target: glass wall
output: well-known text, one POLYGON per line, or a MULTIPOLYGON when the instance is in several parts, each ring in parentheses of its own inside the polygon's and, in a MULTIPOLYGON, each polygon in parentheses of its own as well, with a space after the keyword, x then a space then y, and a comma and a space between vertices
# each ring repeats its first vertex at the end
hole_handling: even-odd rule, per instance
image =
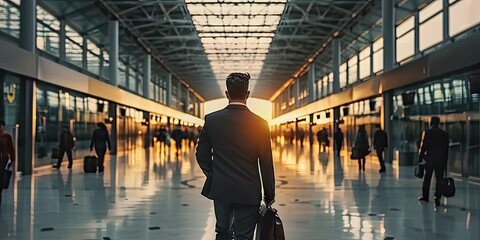
POLYGON ((146 122, 149 120, 143 111, 137 110, 137 109, 124 106, 117 106, 117 114, 118 112, 117 121, 117 151, 122 151, 134 149, 138 147, 143 147, 145 138, 144 136, 147 132, 147 127, 146 122))
POLYGON ((59 36, 60 28, 60 22, 52 15, 39 6, 37 6, 37 36, 36 40, 37 48, 54 57, 59 57, 60 45, 60 34, 59 36))
POLYGON ((88 154, 91 137, 93 131, 96 127, 96 123, 101 122, 108 118, 108 102, 103 100, 94 98, 69 90, 59 88, 55 86, 37 82, 36 93, 37 114, 35 145, 35 158, 34 167, 38 167, 51 164, 56 161, 50 158, 52 148, 58 147, 60 133, 62 126, 68 126, 75 138, 75 147, 73 153, 74 159, 82 157, 88 154))
POLYGON ((380 111, 382 104, 382 98, 380 97, 374 98, 360 101, 344 106, 340 107, 340 112, 342 121, 340 122, 339 126, 344 134, 345 138, 344 147, 347 151, 349 155, 350 154, 360 125, 365 125, 369 139, 370 146, 372 146, 373 136, 376 129, 375 126, 380 123, 380 111))
POLYGON ((3 96, 0 100, 0 119, 3 119, 6 123, 5 127, 5 131, 11 135, 12 135, 14 141, 18 141, 18 147, 17 152, 20 159, 25 159, 24 153, 25 145, 25 139, 22 139, 21 131, 25 131, 24 124, 25 109, 24 98, 22 94, 24 90, 24 85, 27 80, 20 77, 20 76, 0 71, 0 87, 2 91, 3 96), (15 129, 17 123, 19 126, 19 139, 15 139, 15 129))
POLYGON ((441 128, 447 131, 450 137, 449 166, 450 171, 472 176, 480 176, 480 164, 478 160, 480 157, 479 141, 480 133, 479 125, 480 117, 479 94, 470 94, 468 74, 461 74, 439 79, 420 85, 395 91, 393 99, 394 103, 393 129, 394 131, 392 135, 394 151, 396 151, 397 156, 413 156, 417 153, 422 131, 428 129, 430 116, 439 116, 441 120, 441 128), (416 95, 413 104, 407 104, 403 100, 402 93, 411 92, 416 95))

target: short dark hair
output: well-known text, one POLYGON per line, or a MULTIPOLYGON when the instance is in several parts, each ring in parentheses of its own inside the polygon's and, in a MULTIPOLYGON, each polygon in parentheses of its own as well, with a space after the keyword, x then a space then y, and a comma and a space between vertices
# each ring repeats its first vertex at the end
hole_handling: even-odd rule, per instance
POLYGON ((227 77, 226 82, 227 89, 231 99, 243 99, 246 97, 249 85, 250 76, 249 73, 232 73, 227 77))
POLYGON ((5 121, 0 119, 0 124, 1 126, 5 126, 6 125, 5 121))
POLYGON ((440 118, 436 116, 432 116, 430 121, 430 125, 433 126, 438 127, 440 123, 440 118))

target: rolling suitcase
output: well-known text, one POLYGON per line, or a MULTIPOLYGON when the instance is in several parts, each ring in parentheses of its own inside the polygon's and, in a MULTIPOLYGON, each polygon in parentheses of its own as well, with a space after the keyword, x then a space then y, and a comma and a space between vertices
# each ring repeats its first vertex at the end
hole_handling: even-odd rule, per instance
POLYGON ((96 173, 97 167, 97 157, 93 156, 85 156, 84 159, 84 166, 83 166, 85 174, 86 173, 96 173))

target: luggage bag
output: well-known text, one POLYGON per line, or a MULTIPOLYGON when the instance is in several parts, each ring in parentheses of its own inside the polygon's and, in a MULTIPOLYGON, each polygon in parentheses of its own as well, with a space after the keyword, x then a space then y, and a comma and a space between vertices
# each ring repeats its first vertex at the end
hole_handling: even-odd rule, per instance
POLYGON ((86 173, 96 173, 97 167, 97 161, 98 161, 97 157, 93 156, 85 156, 84 159, 84 166, 83 166, 85 174, 86 173))

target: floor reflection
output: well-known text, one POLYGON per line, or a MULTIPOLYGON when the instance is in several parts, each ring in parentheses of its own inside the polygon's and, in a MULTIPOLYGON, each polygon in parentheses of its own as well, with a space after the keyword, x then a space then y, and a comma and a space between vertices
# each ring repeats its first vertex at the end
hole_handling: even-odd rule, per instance
MULTIPOLYGON (((195 148, 187 147, 178 155, 171 149, 157 145, 150 149, 136 148, 116 156, 108 156, 105 174, 83 174, 81 161, 75 161, 73 169, 49 170, 30 176, 24 177, 4 192, 4 197, 0 212, 0 239, 183 239, 213 239, 215 220, 211 202, 199 194, 205 179, 194 158, 195 148)), ((341 157, 333 157, 333 151, 320 151, 317 144, 309 145, 307 140, 303 148, 281 141, 273 143, 277 186, 277 196, 276 206, 283 220, 288 239, 383 239, 390 237, 397 239, 479 239, 480 186, 463 181, 457 181, 457 196, 446 201, 447 205, 434 212, 432 204, 417 204, 416 197, 420 192, 421 182, 413 177, 411 167, 388 166, 386 174, 378 174, 378 164, 375 156, 368 156, 366 172, 358 172, 357 162, 349 160, 347 151, 342 151, 341 157)))

